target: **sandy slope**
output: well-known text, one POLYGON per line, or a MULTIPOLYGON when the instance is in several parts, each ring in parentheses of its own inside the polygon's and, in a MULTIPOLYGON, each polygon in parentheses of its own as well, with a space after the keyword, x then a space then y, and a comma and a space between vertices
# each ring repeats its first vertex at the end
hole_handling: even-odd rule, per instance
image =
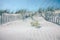
POLYGON ((37 18, 40 24, 41 28, 36 28, 31 26, 30 23, 32 20, 30 18, 25 20, 25 21, 20 20, 12 22, 7 23, 2 25, 2 27, 0 27, 0 40, 60 40, 60 26, 57 25, 46 21, 41 17, 40 17, 38 18, 37 18))

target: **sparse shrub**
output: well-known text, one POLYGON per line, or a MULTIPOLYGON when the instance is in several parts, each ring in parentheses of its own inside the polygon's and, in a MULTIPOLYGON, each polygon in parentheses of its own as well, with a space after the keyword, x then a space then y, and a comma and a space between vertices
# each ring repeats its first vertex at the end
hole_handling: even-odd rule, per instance
POLYGON ((40 23, 37 21, 32 21, 31 24, 34 28, 35 27, 39 28, 40 27, 40 23))

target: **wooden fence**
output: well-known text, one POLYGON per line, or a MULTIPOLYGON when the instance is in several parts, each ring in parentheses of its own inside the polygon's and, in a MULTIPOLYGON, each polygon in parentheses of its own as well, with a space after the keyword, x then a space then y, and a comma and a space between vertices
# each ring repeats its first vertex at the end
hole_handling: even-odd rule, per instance
POLYGON ((60 17, 58 16, 51 16, 53 17, 49 17, 47 21, 58 24, 59 26, 60 24, 60 17))
MULTIPOLYGON (((0 18, 0 24, 6 23, 9 22, 17 20, 19 20, 23 17, 19 14, 3 14, 2 17, 2 21, 1 19, 1 15, 0 18), (1 23, 1 22, 2 22, 3 23, 1 23)), ((49 21, 60 25, 60 17, 58 16, 54 16, 47 18, 50 19, 46 21, 49 21)))
POLYGON ((9 22, 17 20, 20 20, 21 19, 21 15, 19 14, 3 14, 2 16, 2 20, 0 20, 1 21, 0 24, 3 24, 9 22), (1 23, 1 22, 2 22, 3 23, 1 23))

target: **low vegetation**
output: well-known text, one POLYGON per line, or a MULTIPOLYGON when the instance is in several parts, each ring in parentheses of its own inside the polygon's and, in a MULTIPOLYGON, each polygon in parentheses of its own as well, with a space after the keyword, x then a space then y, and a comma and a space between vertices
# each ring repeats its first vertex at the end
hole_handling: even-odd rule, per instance
MULTIPOLYGON (((57 14, 54 13, 54 11, 56 11, 56 10, 60 10, 60 9, 57 8, 49 7, 46 9, 39 8, 40 9, 34 12, 33 11, 27 11, 28 10, 22 9, 22 10, 19 10, 15 12, 11 12, 7 10, 0 10, 0 15, 1 15, 1 23, 2 23, 2 15, 3 13, 8 13, 8 14, 10 13, 13 14, 14 13, 14 14, 20 14, 21 16, 20 16, 22 18, 22 20, 25 20, 26 18, 30 17, 32 20, 35 20, 33 18, 34 15, 39 15, 46 19, 44 19, 51 22, 53 22, 53 19, 56 18, 56 20, 58 20, 58 23, 57 22, 54 22, 55 23, 59 24, 60 22, 59 21, 60 21, 60 13, 57 14), (52 21, 51 21, 52 20, 52 21)), ((34 26, 34 25, 36 26, 39 25, 38 22, 35 21, 35 22, 30 23, 34 26), (36 22, 36 23, 35 22, 36 22)))
POLYGON ((37 21, 32 21, 31 24, 31 26, 38 28, 40 27, 40 23, 37 21))

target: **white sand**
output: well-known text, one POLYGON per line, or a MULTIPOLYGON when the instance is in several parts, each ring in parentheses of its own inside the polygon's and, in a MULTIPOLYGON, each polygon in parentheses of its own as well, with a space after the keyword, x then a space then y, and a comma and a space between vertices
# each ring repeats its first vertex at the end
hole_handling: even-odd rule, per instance
POLYGON ((46 21, 41 17, 40 17, 38 18, 37 18, 40 24, 41 28, 36 28, 31 26, 30 23, 32 20, 30 18, 25 20, 25 21, 20 20, 12 22, 7 23, 2 25, 2 27, 0 27, 0 40, 60 40, 60 26, 57 25, 46 21))

